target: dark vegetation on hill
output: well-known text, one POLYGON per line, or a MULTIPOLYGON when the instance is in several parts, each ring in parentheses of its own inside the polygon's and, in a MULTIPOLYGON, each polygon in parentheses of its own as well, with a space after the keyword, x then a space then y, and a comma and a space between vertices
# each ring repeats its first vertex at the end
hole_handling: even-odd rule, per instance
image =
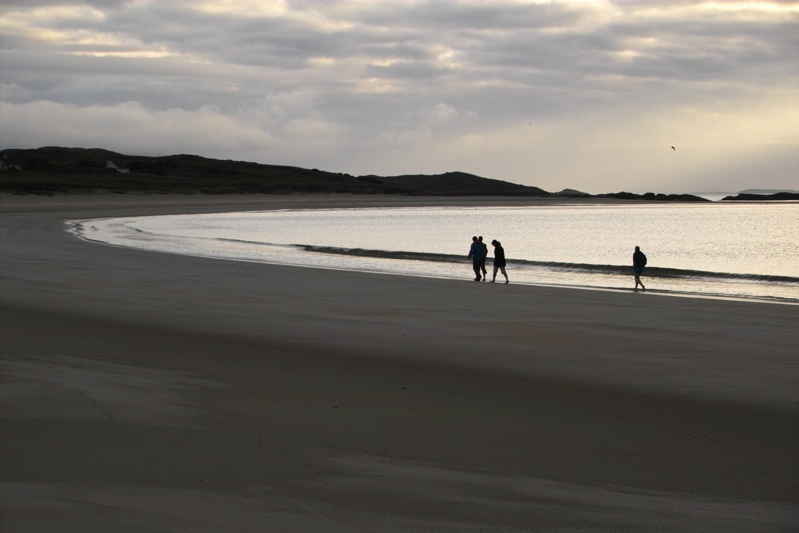
MULTIPOLYGON (((239 194, 338 193, 437 196, 506 196, 591 198, 588 194, 570 190, 551 193, 538 188, 485 178, 461 172, 450 172, 437 175, 361 176, 288 166, 206 158, 194 155, 178 155, 155 157, 126 155, 102 149, 45 147, 36 149, 8 149, 0 151, 3 167, 0 177, 0 192, 15 194, 36 194, 40 195, 105 193, 194 194, 239 194)), ((610 198, 664 201, 708 201, 692 195, 637 194, 622 192, 595 196, 602 198, 610 198)))
POLYGON ((778 192, 780 193, 768 194, 751 194, 741 193, 735 196, 728 196, 722 199, 724 200, 755 201, 776 201, 795 200, 799 200, 799 193, 785 192, 778 192))

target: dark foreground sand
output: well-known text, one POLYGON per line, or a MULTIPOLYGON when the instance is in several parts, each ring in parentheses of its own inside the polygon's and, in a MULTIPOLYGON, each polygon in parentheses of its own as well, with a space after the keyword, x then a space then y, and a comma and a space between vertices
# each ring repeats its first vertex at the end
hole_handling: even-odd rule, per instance
MULTIPOLYGON (((466 262, 463 282, 284 267, 158 254, 88 243, 65 232, 64 220, 125 215, 314 206, 441 204, 452 200, 350 197, 7 197, 2 197, 0 276, 2 398, 2 531, 391 532, 426 531, 798 531, 799 516, 799 306, 667 297, 645 294, 473 283, 466 262)), ((520 204, 519 200, 491 199, 496 204, 520 204)))

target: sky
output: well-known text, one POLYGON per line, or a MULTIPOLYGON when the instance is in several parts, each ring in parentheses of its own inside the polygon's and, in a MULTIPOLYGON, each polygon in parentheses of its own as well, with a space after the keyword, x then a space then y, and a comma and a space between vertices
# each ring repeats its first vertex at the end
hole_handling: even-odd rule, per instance
POLYGON ((74 147, 103 148, 132 155, 196 154, 207 157, 314 168, 357 175, 433 174, 457 171, 557 191, 568 188, 589 192, 734 192, 749 188, 799 189, 799 1, 303 1, 3 0, 0 4, 0 148, 74 147))

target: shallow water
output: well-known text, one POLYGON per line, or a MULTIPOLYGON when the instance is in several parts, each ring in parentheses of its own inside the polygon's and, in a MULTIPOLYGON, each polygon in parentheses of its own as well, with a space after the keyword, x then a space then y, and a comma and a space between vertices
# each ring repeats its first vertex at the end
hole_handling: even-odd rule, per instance
MULTIPOLYGON (((501 241, 508 259, 508 273, 513 283, 538 284, 617 289, 632 288, 631 255, 636 244, 647 254, 648 262, 643 279, 650 292, 755 299, 799 303, 799 204, 711 204, 611 205, 493 208, 392 208, 303 210, 148 217, 73 222, 76 232, 87 239, 157 251, 304 266, 471 280, 473 274, 467 256, 472 235, 482 235, 487 245, 493 238, 501 241)), ((492 254, 489 243, 489 272, 492 254)))

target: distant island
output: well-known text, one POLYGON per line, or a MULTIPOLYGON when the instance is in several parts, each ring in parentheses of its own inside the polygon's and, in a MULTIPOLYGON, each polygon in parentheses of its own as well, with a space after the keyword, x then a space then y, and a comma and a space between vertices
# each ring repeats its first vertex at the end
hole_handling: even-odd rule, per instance
POLYGON ((35 149, 7 149, 0 151, 0 192, 19 195, 90 194, 103 193, 126 194, 138 193, 161 194, 246 194, 335 193, 434 196, 506 196, 568 198, 609 198, 631 200, 706 202, 711 201, 691 194, 639 194, 624 192, 593 195, 571 189, 552 193, 539 188, 486 178, 462 172, 448 172, 443 174, 387 176, 367 175, 357 176, 314 169, 239 161, 211 159, 195 155, 176 155, 156 157, 127 155, 98 148, 43 147, 35 149))
POLYGON ((724 200, 753 201, 776 201, 799 200, 799 192, 752 193, 748 193, 745 191, 733 196, 727 196, 722 199, 724 200))
POLYGON ((745 189, 747 190, 740 191, 739 194, 751 194, 768 195, 782 193, 792 193, 799 194, 799 190, 777 189, 745 189))

